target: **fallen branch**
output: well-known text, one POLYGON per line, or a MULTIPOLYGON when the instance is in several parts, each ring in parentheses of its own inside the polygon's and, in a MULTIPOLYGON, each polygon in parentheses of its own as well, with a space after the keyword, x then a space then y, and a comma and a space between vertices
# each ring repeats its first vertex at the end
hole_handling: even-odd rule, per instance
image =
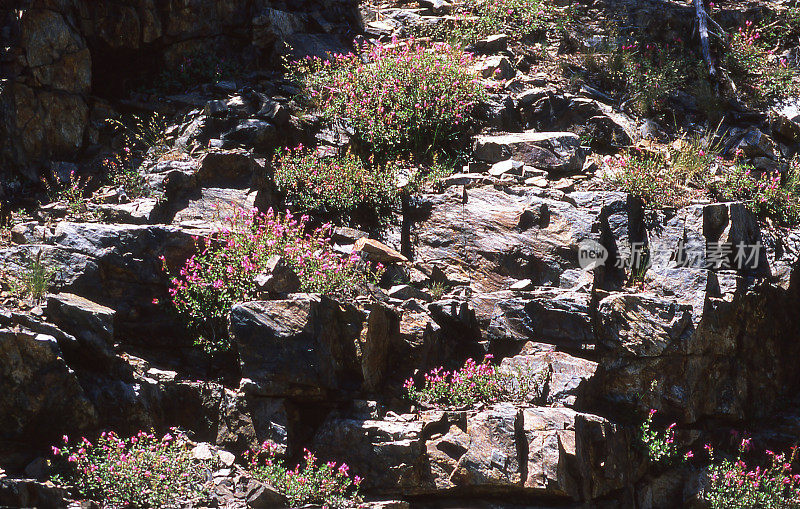
POLYGON ((716 79, 717 75, 717 71, 712 60, 710 52, 710 47, 708 35, 708 21, 709 17, 705 9, 703 0, 694 0, 696 15, 698 20, 699 34, 701 45, 701 49, 703 57, 709 68, 709 73, 711 77, 716 79))

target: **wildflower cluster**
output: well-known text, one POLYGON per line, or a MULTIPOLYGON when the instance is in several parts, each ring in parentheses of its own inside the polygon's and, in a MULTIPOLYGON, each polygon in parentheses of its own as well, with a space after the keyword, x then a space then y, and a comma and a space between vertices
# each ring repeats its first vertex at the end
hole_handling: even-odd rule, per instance
POLYGON ((469 45, 490 35, 504 33, 517 40, 521 40, 545 28, 549 10, 546 4, 541 0, 500 0, 490 1, 468 0, 462 4, 456 6, 452 15, 433 24, 421 24, 417 26, 415 35, 452 43, 469 45))
POLYGON ((279 188, 287 192, 291 201, 308 211, 325 212, 352 213, 358 209, 377 212, 379 216, 394 205, 399 195, 397 184, 396 165, 390 164, 373 167, 370 163, 349 152, 343 156, 333 156, 321 157, 300 145, 294 149, 287 149, 275 157, 275 181, 279 188))
POLYGON ((99 501, 107 508, 147 508, 172 506, 204 494, 213 466, 211 461, 198 460, 192 456, 191 447, 185 436, 174 430, 160 438, 150 433, 142 432, 123 440, 113 432, 103 433, 95 444, 84 438, 72 444, 67 436, 63 436, 63 445, 52 448, 53 455, 58 459, 63 472, 53 478, 56 483, 72 486, 80 496, 99 501))
POLYGON ((169 291, 176 309, 186 322, 197 343, 210 352, 228 351, 227 316, 233 303, 254 299, 257 295, 256 276, 263 272, 270 258, 276 255, 282 256, 295 271, 301 281, 301 290, 307 292, 352 294, 378 275, 382 267, 376 266, 374 271, 363 267, 357 254, 344 258, 333 250, 329 237, 331 226, 325 225, 306 235, 307 215, 296 219, 288 210, 285 215, 276 214, 270 209, 267 214, 236 209, 220 228, 206 237, 196 239, 198 254, 192 256, 172 279, 172 285, 169 291))
POLYGON ((249 460, 249 470, 253 477, 267 483, 285 495, 288 499, 291 507, 298 507, 310 504, 318 504, 328 508, 344 508, 355 507, 362 501, 358 492, 362 480, 358 475, 351 477, 348 465, 334 462, 321 463, 311 451, 305 450, 302 466, 298 464, 294 469, 288 469, 280 458, 276 457, 275 448, 266 441, 261 449, 247 453, 249 460))
POLYGON ((357 141, 365 152, 372 151, 379 162, 392 160, 401 154, 424 155, 454 139, 469 120, 469 115, 474 105, 484 97, 485 89, 476 79, 475 72, 470 70, 471 57, 454 47, 439 42, 429 49, 412 40, 391 45, 362 46, 363 55, 348 54, 335 56, 330 60, 308 58, 295 64, 295 69, 305 86, 308 99, 331 121, 347 118, 354 129, 357 141))
MULTIPOLYGON (((711 465, 708 472, 709 482, 702 493, 702 498, 709 503, 712 509, 739 508, 745 509, 768 508, 800 508, 800 475, 792 473, 792 464, 796 456, 797 448, 793 446, 790 455, 780 454, 767 450, 766 453, 769 458, 769 466, 764 468, 760 466, 748 466, 742 458, 745 453, 751 448, 750 439, 744 438, 739 446, 738 457, 734 460, 725 458, 721 463, 711 465)), ((713 463, 713 448, 706 444, 706 449, 713 463)))
POLYGON ((784 58, 777 58, 767 46, 761 42, 761 32, 751 21, 747 21, 744 27, 740 27, 737 32, 732 33, 729 43, 730 47, 725 55, 724 63, 735 82, 744 88, 750 97, 757 101, 764 101, 788 96, 796 92, 800 88, 797 81, 798 73, 788 65, 788 61, 784 58))
POLYGON ((501 371, 488 362, 494 357, 489 353, 479 365, 472 359, 467 360, 460 370, 446 371, 441 366, 424 375, 424 385, 417 387, 413 378, 407 379, 404 384, 408 397, 414 402, 440 407, 459 407, 473 405, 480 402, 487 403, 498 401, 535 402, 541 397, 546 380, 550 373, 547 369, 537 372, 523 368, 501 371))
POLYGON ((126 146, 121 152, 105 159, 102 164, 106 172, 106 178, 117 188, 121 188, 129 198, 135 199, 149 196, 150 190, 147 180, 134 164, 132 158, 131 149, 126 146))
POLYGON ((769 217, 784 225, 794 225, 800 222, 800 197, 797 193, 796 183, 791 178, 787 180, 786 185, 782 185, 782 177, 780 171, 770 172, 756 172, 752 166, 744 163, 737 163, 729 168, 715 185, 715 193, 720 199, 725 201, 738 200, 742 201, 755 213, 763 217, 769 217))
POLYGON ((682 458, 674 441, 674 429, 677 423, 673 423, 664 431, 659 431, 653 428, 653 417, 658 412, 654 409, 651 409, 646 419, 642 424, 640 428, 640 434, 641 440, 646 450, 649 460, 656 465, 665 466, 673 463, 682 458))

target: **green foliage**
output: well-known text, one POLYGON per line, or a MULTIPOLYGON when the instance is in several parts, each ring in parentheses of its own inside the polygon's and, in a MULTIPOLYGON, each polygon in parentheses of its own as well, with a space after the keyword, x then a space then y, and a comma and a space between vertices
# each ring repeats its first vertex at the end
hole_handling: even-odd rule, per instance
POLYGON ((120 119, 111 118, 106 121, 123 135, 124 142, 127 147, 136 148, 140 148, 146 151, 153 151, 158 154, 165 152, 168 148, 166 133, 168 122, 167 118, 155 112, 150 115, 132 115, 128 118, 120 119))
POLYGON ((213 52, 209 53, 197 51, 185 56, 176 67, 164 70, 150 82, 140 87, 141 92, 151 93, 159 95, 180 93, 191 89, 199 85, 233 79, 241 73, 241 68, 234 61, 219 56, 213 52))
POLYGON ((640 438, 650 462, 654 464, 662 467, 671 465, 683 459, 674 441, 674 431, 675 423, 671 424, 665 431, 659 431, 653 427, 653 418, 657 410, 650 410, 647 418, 642 424, 640 428, 640 438))
POLYGON ((489 363, 493 355, 486 355, 483 361, 479 364, 472 359, 468 359, 462 368, 451 372, 439 367, 424 375, 424 384, 418 388, 411 377, 403 383, 409 399, 415 402, 438 407, 460 407, 473 405, 479 402, 488 403, 498 401, 529 402, 537 400, 542 396, 543 389, 550 374, 549 370, 534 371, 530 368, 517 367, 503 373, 489 363))
POLYGON ((661 153, 656 153, 639 150, 629 152, 625 152, 615 157, 607 157, 606 162, 612 173, 609 179, 611 183, 620 189, 640 199, 648 206, 654 208, 667 208, 685 206, 700 193, 695 190, 687 188, 681 174, 675 171, 667 163, 666 157, 661 153))
POLYGON ((48 291, 53 280, 58 271, 47 265, 42 259, 42 251, 38 251, 36 256, 27 262, 27 265, 15 279, 12 285, 14 292, 23 298, 28 298, 35 302, 39 302, 48 291))
POLYGON ((415 30, 415 36, 426 37, 455 44, 468 45, 493 34, 508 34, 512 39, 520 40, 546 28, 550 9, 542 0, 468 0, 462 4, 455 6, 452 15, 433 24, 419 24, 415 30))
MULTIPOLYGON (((750 448, 750 439, 745 438, 740 443, 737 459, 725 459, 719 463, 711 465, 708 470, 708 483, 702 491, 701 498, 709 503, 712 509, 755 509, 778 508, 783 509, 800 508, 800 475, 792 475, 792 465, 798 448, 792 447, 791 455, 779 454, 766 450, 770 463, 766 468, 748 466, 742 458, 750 448)), ((714 454, 711 446, 706 446, 712 461, 714 454)))
POLYGON ((470 70, 470 57, 458 49, 441 43, 429 49, 413 42, 388 46, 363 47, 363 55, 352 54, 335 56, 331 61, 311 58, 295 63, 294 70, 304 85, 306 97, 330 121, 346 118, 355 132, 355 140, 359 152, 373 154, 375 162, 380 164, 413 155, 422 160, 456 139, 464 130, 474 105, 485 97, 485 89, 476 79, 475 72, 470 70))
POLYGON ((628 94, 628 99, 638 113, 647 116, 664 110, 666 106, 666 98, 687 81, 690 71, 679 45, 671 47, 654 43, 635 43, 618 47, 610 55, 605 72, 609 74, 606 78, 621 85, 628 94))
POLYGON ((729 42, 730 46, 724 57, 724 63, 733 81, 740 86, 749 98, 757 102, 763 102, 783 98, 796 93, 800 90, 797 71, 789 67, 786 59, 779 59, 773 56, 773 52, 762 43, 761 29, 756 28, 751 21, 747 21, 745 27, 740 27, 738 31, 732 34, 729 42))
POLYGON ((348 464, 338 465, 334 462, 320 463, 314 454, 306 449, 302 464, 291 470, 286 467, 281 459, 277 457, 274 446, 265 442, 260 450, 250 452, 249 471, 254 478, 269 484, 287 497, 291 507, 298 507, 310 504, 317 504, 329 508, 346 508, 357 507, 362 500, 358 492, 362 479, 357 476, 350 477, 348 464))
POLYGON ((191 453, 192 448, 185 436, 174 430, 159 439, 150 433, 140 432, 131 438, 121 439, 113 432, 104 432, 95 445, 85 438, 74 444, 69 444, 69 438, 65 436, 62 447, 52 447, 53 453, 62 466, 62 473, 54 477, 55 483, 73 486, 79 496, 89 498, 102 503, 103 507, 140 509, 166 507, 175 507, 188 500, 206 493, 214 462, 195 459, 191 453))
POLYGON ((313 293, 353 295, 379 277, 382 268, 379 264, 374 271, 363 267, 357 253, 344 258, 334 251, 329 241, 330 225, 325 225, 306 235, 307 215, 296 220, 289 211, 283 216, 274 214, 271 209, 266 215, 253 211, 247 212, 237 209, 221 228, 203 239, 198 239, 198 253, 189 258, 178 274, 173 276, 170 291, 173 304, 200 346, 210 353, 228 351, 230 346, 227 330, 227 316, 233 304, 255 299, 258 293, 255 277, 265 272, 268 261, 275 255, 282 256, 299 277, 301 291, 313 293))
POLYGON ((335 156, 321 157, 310 151, 304 150, 302 145, 294 149, 287 149, 275 158, 275 182, 280 189, 287 192, 290 199, 304 210, 322 212, 336 212, 348 214, 360 209, 374 212, 381 215, 389 210, 396 204, 400 191, 397 186, 396 164, 378 165, 374 166, 349 152, 343 156, 335 156))

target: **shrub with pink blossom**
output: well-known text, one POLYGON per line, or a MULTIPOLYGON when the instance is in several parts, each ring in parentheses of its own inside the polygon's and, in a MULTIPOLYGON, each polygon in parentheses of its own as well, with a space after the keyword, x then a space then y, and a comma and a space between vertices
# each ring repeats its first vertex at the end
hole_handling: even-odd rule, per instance
POLYGON ((794 225, 800 223, 800 199, 792 171, 785 178, 779 171, 769 172, 758 172, 750 164, 738 163, 728 168, 713 186, 714 193, 720 200, 727 201, 737 200, 745 203, 750 210, 762 217, 768 217, 784 225, 794 225))
POLYGON ((761 30, 755 26, 752 21, 747 21, 744 26, 731 34, 729 42, 729 48, 724 57, 724 63, 732 79, 741 87, 748 97, 756 101, 762 101, 786 97, 800 90, 799 75, 797 70, 790 67, 788 61, 784 58, 774 55, 773 50, 763 43, 761 30))
MULTIPOLYGON (((769 458, 769 466, 748 465, 743 458, 746 452, 751 448, 750 439, 744 438, 740 444, 736 459, 725 459, 718 463, 711 465, 708 470, 708 483, 702 493, 702 499, 710 503, 711 509, 721 509, 800 508, 800 475, 792 473, 792 467, 797 451, 797 447, 792 447, 790 455, 780 454, 767 450, 766 454, 769 458)), ((707 444, 706 448, 713 464, 714 452, 711 446, 707 444)))
POLYGON ((288 149, 278 154, 274 160, 275 172, 275 182, 280 189, 286 191, 290 200, 305 210, 320 212, 351 214, 358 210, 375 213, 380 216, 394 205, 399 195, 396 164, 372 165, 350 152, 342 156, 321 156, 311 151, 305 150, 302 145, 292 149, 288 149))
POLYGON ((329 237, 332 227, 326 224, 306 234, 308 216, 296 217, 287 211, 284 215, 276 214, 270 209, 265 215, 256 210, 246 211, 237 209, 225 222, 223 226, 204 238, 197 238, 198 253, 192 256, 172 279, 172 286, 169 291, 175 308, 185 320, 197 343, 212 353, 230 349, 227 328, 227 316, 233 304, 257 298, 256 276, 264 272, 271 257, 280 254, 299 276, 302 292, 351 295, 364 288, 368 282, 376 279, 382 267, 365 267, 356 252, 350 256, 342 256, 333 249, 329 237))
POLYGON ((676 423, 673 423, 667 427, 665 431, 659 431, 653 427, 653 418, 657 412, 655 409, 651 409, 646 419, 642 424, 640 428, 640 438, 646 451, 647 456, 652 463, 661 466, 666 466, 681 460, 682 457, 675 442, 674 431, 676 423))
POLYGON ((542 396, 543 389, 550 371, 546 369, 538 372, 520 367, 501 371, 489 362, 494 357, 489 353, 480 364, 469 358, 459 370, 447 371, 441 366, 424 375, 424 383, 418 387, 413 378, 406 379, 404 385, 409 399, 415 402, 436 407, 460 407, 473 405, 477 403, 489 403, 498 401, 535 402, 542 396))
POLYGON ((485 95, 485 88, 477 81, 475 72, 470 69, 471 57, 457 48, 440 42, 428 48, 414 40, 390 45, 361 46, 362 54, 337 55, 328 60, 309 58, 295 63, 295 69, 305 87, 305 94, 312 104, 330 121, 346 118, 354 130, 361 151, 374 153, 377 161, 382 162, 395 159, 399 155, 426 155, 454 140, 469 122, 472 109, 485 95))
POLYGON ((185 436, 175 430, 161 437, 157 437, 151 433, 141 432, 129 438, 122 439, 113 432, 104 432, 94 444, 84 437, 72 444, 66 435, 61 446, 51 448, 53 453, 62 469, 62 473, 54 477, 55 483, 74 487, 77 495, 98 501, 106 508, 150 508, 179 506, 183 502, 202 496, 207 490, 213 465, 212 460, 200 460, 193 457, 192 448, 185 436))
POLYGON ((249 470, 253 477, 266 483, 285 495, 288 499, 291 507, 298 507, 310 504, 317 504, 327 508, 345 508, 356 507, 362 501, 358 491, 362 480, 357 474, 351 477, 348 464, 343 463, 329 462, 321 463, 314 454, 306 449, 302 464, 298 464, 294 469, 287 468, 282 460, 278 457, 272 444, 265 442, 260 450, 250 451, 247 455, 249 459, 249 470))

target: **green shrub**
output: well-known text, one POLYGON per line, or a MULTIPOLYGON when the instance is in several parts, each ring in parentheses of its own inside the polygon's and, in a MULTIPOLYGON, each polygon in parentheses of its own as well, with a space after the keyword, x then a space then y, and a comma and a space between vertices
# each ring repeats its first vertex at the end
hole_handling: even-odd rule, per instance
POLYGON ((676 90, 686 83, 691 71, 679 46, 671 48, 660 44, 635 42, 628 45, 623 45, 615 49, 611 54, 603 72, 608 73, 607 79, 621 85, 627 93, 627 99, 638 113, 648 116, 664 110, 666 106, 666 99, 676 90))
POLYGON ((127 439, 121 439, 113 432, 104 432, 95 444, 84 438, 73 444, 69 444, 69 438, 65 436, 63 445, 52 448, 54 456, 61 462, 62 473, 54 477, 55 483, 73 486, 80 497, 86 497, 102 503, 103 507, 139 509, 180 506, 181 502, 206 494, 214 462, 195 459, 191 453, 192 448, 185 436, 174 430, 160 438, 149 433, 141 432, 127 439))
POLYGON ((416 36, 425 37, 456 44, 468 45, 493 34, 506 34, 516 40, 520 40, 546 28, 550 9, 542 0, 468 0, 462 4, 456 5, 451 16, 440 20, 434 24, 421 24, 414 31, 416 36))
POLYGON ((106 120, 117 132, 121 133, 126 147, 133 148, 137 148, 147 151, 152 151, 159 155, 169 149, 167 141, 166 131, 168 127, 168 119, 159 113, 153 113, 149 115, 133 115, 120 119, 111 118, 106 120))
POLYGON ((53 280, 58 271, 54 268, 48 267, 46 263, 42 261, 42 252, 39 250, 34 258, 30 260, 20 274, 17 275, 12 283, 12 290, 22 298, 28 298, 35 302, 39 302, 48 291, 53 280))
POLYGON ((485 89, 476 79, 475 72, 470 70, 470 57, 454 47, 444 44, 436 44, 430 49, 413 42, 388 46, 363 47, 363 56, 351 54, 334 56, 331 61, 311 58, 295 63, 294 69, 304 85, 307 98, 330 122, 345 117, 354 130, 359 153, 374 154, 375 162, 380 164, 410 155, 425 158, 456 139, 464 130, 474 105, 485 97, 485 89))
POLYGON ((301 291, 313 293, 353 295, 377 278, 382 267, 378 265, 375 270, 363 267, 357 253, 345 258, 335 252, 329 241, 330 225, 325 225, 306 235, 307 215, 296 220, 289 211, 283 216, 272 213, 260 214, 255 210, 247 212, 238 209, 226 221, 225 225, 203 239, 198 239, 198 253, 189 258, 179 273, 172 278, 172 286, 169 290, 173 304, 200 346, 212 353, 230 350, 230 346, 227 330, 227 316, 233 304, 257 298, 256 276, 263 272, 271 257, 280 254, 299 276, 301 291))
POLYGON ((294 149, 288 149, 275 157, 275 181, 280 190, 287 192, 290 200, 305 210, 323 212, 352 213, 358 209, 382 213, 394 206, 399 196, 399 190, 397 183, 396 164, 377 165, 373 167, 350 152, 343 156, 333 156, 321 157, 310 151, 304 150, 302 145, 294 149))
POLYGON ((319 463, 315 455, 306 449, 302 465, 298 465, 290 471, 275 453, 275 448, 265 442, 260 450, 250 452, 249 471, 253 477, 272 486, 287 497, 291 507, 298 507, 310 504, 316 504, 331 508, 348 508, 357 507, 362 500, 358 492, 362 479, 357 476, 350 477, 348 464, 343 463, 337 466, 336 462, 319 463))

